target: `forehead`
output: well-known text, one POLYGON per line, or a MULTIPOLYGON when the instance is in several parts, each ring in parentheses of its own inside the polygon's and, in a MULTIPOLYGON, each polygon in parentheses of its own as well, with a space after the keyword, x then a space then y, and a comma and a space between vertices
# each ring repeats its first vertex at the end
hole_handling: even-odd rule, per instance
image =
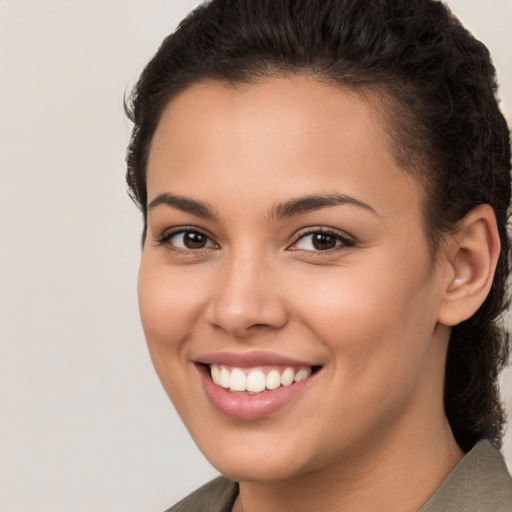
POLYGON ((192 85, 172 100, 164 111, 154 136, 148 162, 148 199, 171 188, 173 192, 188 195, 192 192, 208 202, 221 200, 222 193, 235 189, 246 198, 246 204, 257 205, 283 199, 281 195, 296 196, 309 191, 326 193, 338 192, 357 196, 362 193, 379 198, 403 192, 397 183, 409 190, 408 199, 419 202, 419 194, 413 179, 398 166, 392 155, 390 139, 370 100, 353 91, 302 76, 269 79, 252 84, 234 87, 215 82, 192 85))
POLYGON ((384 134, 380 129, 380 122, 371 102, 371 96, 360 94, 352 89, 332 85, 301 75, 292 75, 285 78, 265 78, 249 84, 227 84, 223 82, 211 81, 194 84, 187 88, 172 99, 164 110, 153 141, 153 146, 158 144, 159 135, 176 136, 187 136, 187 128, 193 125, 195 129, 194 137, 195 141, 202 144, 207 141, 198 138, 205 133, 216 129, 216 138, 220 139, 222 135, 235 130, 240 138, 255 138, 259 132, 288 134, 289 138, 300 135, 304 129, 310 128, 311 135, 316 135, 312 128, 320 127, 324 138, 329 138, 328 125, 336 124, 336 136, 340 136, 343 132, 353 132, 359 128, 363 128, 368 136, 384 143, 384 134), (370 124, 376 130, 367 131, 370 124), (341 115, 345 122, 339 123, 341 115), (350 117, 351 123, 345 123, 350 117))

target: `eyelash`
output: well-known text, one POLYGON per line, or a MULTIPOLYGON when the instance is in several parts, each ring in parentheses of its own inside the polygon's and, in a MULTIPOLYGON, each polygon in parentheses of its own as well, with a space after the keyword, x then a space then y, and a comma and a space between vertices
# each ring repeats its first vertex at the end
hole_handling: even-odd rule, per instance
MULTIPOLYGON (((354 247, 356 244, 354 240, 333 230, 319 227, 320 228, 308 228, 308 230, 298 234, 294 241, 287 249, 293 251, 302 251, 310 253, 330 253, 334 251, 341 250, 345 248, 354 247), (334 247, 316 250, 312 249, 295 248, 293 247, 308 238, 315 235, 323 235, 334 240, 336 244, 334 247)), ((169 250, 185 253, 197 253, 203 250, 218 247, 212 240, 210 236, 203 231, 193 227, 185 227, 187 226, 165 233, 156 240, 158 245, 166 245, 169 250), (206 238, 206 244, 211 243, 203 247, 193 248, 187 248, 177 247, 176 245, 169 243, 172 238, 178 235, 187 233, 191 235, 198 235, 206 238)))
POLYGON ((185 248, 177 247, 173 244, 169 243, 172 238, 178 235, 187 233, 189 234, 198 235, 205 238, 207 240, 206 243, 211 242, 213 246, 216 246, 209 235, 202 231, 196 228, 192 227, 187 227, 185 226, 169 232, 165 233, 156 240, 158 245, 166 245, 167 249, 170 250, 185 253, 197 253, 204 249, 208 249, 211 247, 189 248, 185 248))
POLYGON ((334 251, 341 250, 346 248, 353 247, 356 245, 355 241, 347 236, 331 229, 323 228, 318 228, 310 228, 297 236, 297 238, 289 248, 289 250, 300 250, 313 253, 330 253, 334 251), (332 248, 312 250, 307 249, 293 248, 297 244, 305 239, 315 235, 323 235, 332 238, 337 244, 332 248))

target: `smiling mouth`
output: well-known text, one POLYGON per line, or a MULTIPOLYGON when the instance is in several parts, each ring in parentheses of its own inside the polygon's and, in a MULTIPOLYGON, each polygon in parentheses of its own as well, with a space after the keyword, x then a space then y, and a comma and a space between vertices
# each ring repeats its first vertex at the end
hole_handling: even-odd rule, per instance
POLYGON ((235 393, 258 394, 277 389, 283 387, 287 387, 307 379, 321 368, 320 366, 295 367, 273 367, 243 368, 220 364, 205 365, 209 371, 210 377, 215 384, 231 392, 235 393))

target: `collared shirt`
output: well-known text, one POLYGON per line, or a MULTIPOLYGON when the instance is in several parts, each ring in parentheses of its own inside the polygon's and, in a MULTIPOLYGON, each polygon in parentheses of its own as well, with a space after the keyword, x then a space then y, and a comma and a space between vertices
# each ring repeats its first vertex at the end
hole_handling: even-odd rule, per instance
MULTIPOLYGON (((502 457, 489 441, 481 440, 466 455, 448 476, 419 512, 512 512, 512 481, 502 457)), ((170 508, 167 512, 231 512, 235 500, 238 494, 238 485, 234 482, 230 481, 223 477, 218 477, 170 508)))

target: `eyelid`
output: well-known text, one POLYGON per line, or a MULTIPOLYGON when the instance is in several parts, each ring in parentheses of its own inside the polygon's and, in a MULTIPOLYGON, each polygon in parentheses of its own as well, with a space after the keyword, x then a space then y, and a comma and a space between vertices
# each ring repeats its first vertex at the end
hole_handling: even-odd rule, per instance
POLYGON ((168 250, 170 250, 185 253, 189 252, 192 253, 197 253, 203 250, 212 248, 212 246, 195 249, 186 249, 178 247, 168 243, 174 236, 184 233, 191 232, 200 234, 204 236, 213 244, 214 248, 218 248, 218 245, 210 234, 205 230, 196 226, 178 226, 164 230, 161 234, 156 237, 155 241, 157 245, 166 245, 168 250))
POLYGON ((323 226, 316 227, 312 227, 304 228, 295 234, 294 242, 286 249, 316 253, 328 253, 330 252, 344 249, 348 247, 352 247, 356 245, 356 241, 348 234, 337 229, 323 226), (297 244, 301 240, 309 236, 321 233, 320 234, 330 235, 341 243, 333 248, 324 250, 294 249, 293 246, 297 244))

